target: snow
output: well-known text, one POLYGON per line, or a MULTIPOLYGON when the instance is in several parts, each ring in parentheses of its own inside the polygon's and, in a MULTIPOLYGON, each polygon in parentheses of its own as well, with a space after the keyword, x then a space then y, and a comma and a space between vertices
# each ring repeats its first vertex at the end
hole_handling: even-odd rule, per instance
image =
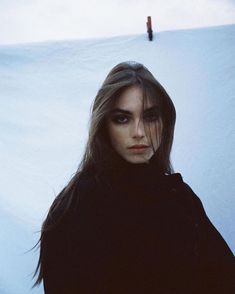
POLYGON ((234 227, 235 209, 234 186, 235 160, 233 152, 235 148, 234 124, 235 120, 234 110, 235 92, 235 25, 171 31, 155 33, 153 42, 149 42, 146 35, 133 35, 108 38, 37 43, 0 46, 0 156, 1 168, 0 219, 1 224, 0 239, 0 294, 43 293, 42 287, 31 290, 33 272, 37 263, 38 251, 29 251, 35 245, 39 237, 38 231, 51 203, 56 195, 70 179, 76 170, 84 150, 87 134, 91 104, 103 80, 111 68, 121 61, 134 60, 142 63, 147 66, 166 89, 174 102, 177 112, 177 119, 172 156, 175 171, 180 172, 202 201, 209 218, 222 235, 232 250, 235 251, 235 236, 234 227))

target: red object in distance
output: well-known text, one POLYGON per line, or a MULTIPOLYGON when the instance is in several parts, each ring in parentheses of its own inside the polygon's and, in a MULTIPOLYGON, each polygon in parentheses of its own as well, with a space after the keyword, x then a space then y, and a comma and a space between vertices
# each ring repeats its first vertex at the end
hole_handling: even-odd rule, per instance
POLYGON ((148 31, 153 29, 152 28, 151 16, 148 16, 147 19, 147 27, 148 31))

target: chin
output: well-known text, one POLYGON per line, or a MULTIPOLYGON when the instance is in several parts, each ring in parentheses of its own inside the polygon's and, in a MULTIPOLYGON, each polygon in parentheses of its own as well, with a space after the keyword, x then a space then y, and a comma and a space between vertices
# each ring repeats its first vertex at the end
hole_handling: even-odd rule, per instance
POLYGON ((127 161, 130 163, 136 164, 143 163, 148 163, 149 160, 145 158, 126 158, 126 162, 127 161))

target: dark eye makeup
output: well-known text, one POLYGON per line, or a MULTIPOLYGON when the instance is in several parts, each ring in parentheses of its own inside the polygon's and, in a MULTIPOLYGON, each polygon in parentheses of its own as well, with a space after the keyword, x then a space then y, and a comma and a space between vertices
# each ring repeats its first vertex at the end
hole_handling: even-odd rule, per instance
POLYGON ((129 117, 127 115, 121 114, 116 114, 118 115, 114 115, 111 117, 111 121, 116 124, 124 124, 128 122, 129 122, 129 117))
MULTIPOLYGON (((111 117, 111 121, 116 124, 125 124, 129 122, 130 121, 130 117, 128 115, 122 114, 116 114, 111 117)), ((148 123, 155 122, 159 119, 160 115, 158 112, 155 111, 153 112, 154 111, 147 113, 143 115, 143 120, 148 123)))
POLYGON ((149 122, 154 122, 158 120, 160 116, 160 114, 158 110, 152 110, 148 112, 143 115, 143 117, 144 121, 149 122))

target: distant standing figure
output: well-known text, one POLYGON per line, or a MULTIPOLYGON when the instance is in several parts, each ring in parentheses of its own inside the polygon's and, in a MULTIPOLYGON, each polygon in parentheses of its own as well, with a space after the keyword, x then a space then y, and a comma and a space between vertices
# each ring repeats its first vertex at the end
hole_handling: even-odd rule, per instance
POLYGON ((174 104, 166 91, 145 66, 136 62, 124 62, 115 66, 107 76, 97 94, 93 105, 88 140, 83 158, 78 170, 70 181, 55 199, 43 224, 40 242, 40 256, 36 273, 38 272, 37 284, 43 281, 46 294, 235 294, 234 263, 234 256, 224 239, 210 221, 199 198, 184 181, 180 173, 174 173, 170 159, 176 115, 174 104))
POLYGON ((146 25, 147 23, 147 27, 148 37, 151 42, 153 38, 152 24, 151 20, 151 16, 149 16, 147 17, 147 21, 146 25))

